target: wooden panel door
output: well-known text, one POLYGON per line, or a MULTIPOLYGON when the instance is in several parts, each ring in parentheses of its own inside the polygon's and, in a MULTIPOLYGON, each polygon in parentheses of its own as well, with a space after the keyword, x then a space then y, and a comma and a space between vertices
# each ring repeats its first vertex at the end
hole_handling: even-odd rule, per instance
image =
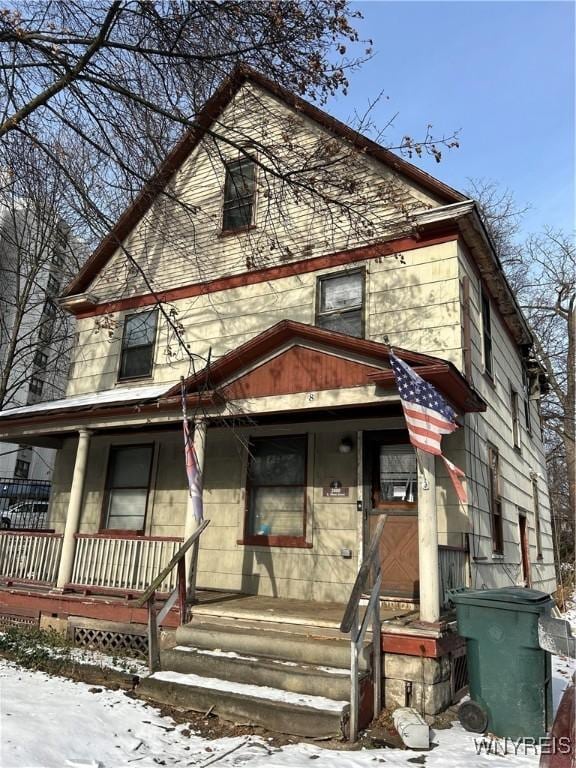
MULTIPOLYGON (((380 555, 382 570, 382 584, 381 595, 410 598, 417 598, 419 594, 418 526, 417 514, 396 514, 391 509, 387 514, 387 519, 380 544, 380 555)), ((378 514, 369 515, 371 533, 375 528, 379 518, 378 514)))
POLYGON ((387 514, 387 519, 380 544, 380 555, 383 577, 381 595, 414 599, 419 596, 418 523, 417 508, 417 468, 414 450, 408 442, 408 436, 406 430, 389 430, 385 431, 365 432, 364 437, 364 495, 367 501, 365 509, 366 518, 365 539, 366 545, 371 539, 381 514, 387 514))

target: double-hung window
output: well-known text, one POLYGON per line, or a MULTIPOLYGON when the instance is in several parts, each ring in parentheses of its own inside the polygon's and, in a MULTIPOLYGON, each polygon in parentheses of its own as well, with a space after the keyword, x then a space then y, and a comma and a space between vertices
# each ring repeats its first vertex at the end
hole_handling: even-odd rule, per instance
POLYGON ((512 427, 513 445, 516 450, 519 451, 521 446, 520 437, 519 401, 519 397, 518 392, 511 388, 510 393, 510 399, 512 422, 512 427))
POLYGON ((481 296, 482 320, 483 359, 484 369, 485 373, 492 378, 493 376, 493 352, 492 329, 491 317, 490 300, 483 291, 481 296))
POLYGON ((247 485, 247 503, 246 540, 271 545, 279 545, 304 544, 306 528, 306 481, 307 439, 305 435, 254 438, 250 443, 250 448, 247 485))
POLYGON ((103 528, 139 532, 144 532, 153 450, 153 444, 114 446, 110 449, 107 479, 103 513, 103 528))
POLYGON ((542 548, 541 523, 540 515, 538 482, 535 476, 532 480, 533 508, 534 512, 534 523, 536 542, 537 554, 537 558, 539 561, 543 559, 542 548))
POLYGON ((491 521, 492 549, 494 554, 503 554, 503 534, 502 507, 500 483, 500 478, 499 455, 498 450, 493 446, 488 446, 489 498, 491 521))
POLYGON ((319 327, 357 337, 363 337, 364 271, 356 271, 348 273, 340 273, 319 278, 317 304, 316 323, 319 327))
POLYGON ((255 194, 255 163, 250 157, 243 157, 226 163, 226 172, 224 190, 224 196, 222 228, 223 232, 234 232, 248 228, 253 222, 253 214, 255 194))
POLYGON ((152 374, 158 310, 151 310, 146 312, 141 312, 127 316, 124 322, 120 367, 118 376, 119 380, 148 377, 152 374))

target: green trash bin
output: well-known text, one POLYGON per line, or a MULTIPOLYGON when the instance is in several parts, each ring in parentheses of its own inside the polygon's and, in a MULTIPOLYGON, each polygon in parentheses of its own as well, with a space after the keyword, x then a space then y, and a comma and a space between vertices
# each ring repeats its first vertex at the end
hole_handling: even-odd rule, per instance
MULTIPOLYGON (((449 597, 456 606, 458 631, 467 641, 467 655, 470 697, 475 704, 469 705, 466 717, 470 716, 470 730, 488 731, 498 736, 514 738, 527 737, 538 738, 546 735, 552 720, 551 664, 550 654, 540 648, 538 638, 538 622, 540 615, 549 615, 554 602, 548 594, 523 587, 509 587, 497 589, 452 591, 449 597)), ((462 723, 467 726, 463 708, 461 715, 462 723)))

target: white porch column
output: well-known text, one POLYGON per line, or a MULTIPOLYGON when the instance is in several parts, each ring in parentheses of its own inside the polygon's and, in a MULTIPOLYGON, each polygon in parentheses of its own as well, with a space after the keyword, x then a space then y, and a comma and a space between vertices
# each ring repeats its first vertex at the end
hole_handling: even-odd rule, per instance
MULTIPOLYGON (((206 438, 207 425, 205 420, 198 419, 194 423, 193 442, 197 460, 200 476, 200 487, 203 487, 203 479, 205 458, 206 438)), ((193 499, 188 495, 185 521, 184 526, 184 542, 194 533, 197 528, 198 524, 194 516, 193 499)), ((186 554, 186 570, 189 575, 195 547, 192 547, 186 554)))
POLYGON ((91 431, 80 429, 69 502, 62 545, 62 552, 59 567, 56 588, 61 590, 71 580, 74 562, 75 546, 75 535, 78 531, 86 470, 91 431))
POLYGON ((418 513, 419 570, 420 602, 420 620, 426 622, 437 622, 440 617, 438 541, 438 534, 436 500, 435 467, 435 455, 418 450, 419 468, 418 513))

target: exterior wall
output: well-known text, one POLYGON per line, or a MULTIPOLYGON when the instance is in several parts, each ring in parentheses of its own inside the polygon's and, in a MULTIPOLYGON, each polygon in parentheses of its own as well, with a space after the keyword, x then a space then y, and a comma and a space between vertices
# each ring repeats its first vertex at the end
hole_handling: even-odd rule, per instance
MULTIPOLYGON (((366 338, 381 342, 386 336, 397 346, 442 357, 461 367, 458 264, 455 240, 407 251, 399 257, 392 256, 356 262, 344 267, 331 268, 175 301, 173 307, 197 369, 203 367, 209 352, 213 361, 281 320, 288 319, 310 324, 315 322, 317 280, 320 275, 342 272, 347 268, 364 268, 366 276, 365 319, 366 338)), ((67 395, 72 395, 113 388, 117 382, 124 313, 116 313, 110 316, 78 320, 77 328, 79 341, 75 349, 67 395), (104 320, 111 330, 102 327, 104 320)), ((165 318, 160 316, 156 343, 154 371, 150 382, 174 383, 191 372, 191 361, 184 354, 165 318)))
MULTIPOLYGON (((357 572, 362 544, 363 515, 358 510, 358 430, 379 430, 399 427, 402 420, 389 418, 273 427, 257 427, 237 429, 211 428, 208 432, 204 480, 205 517, 212 521, 202 536, 199 560, 198 586, 281 597, 343 602, 347 600, 357 572), (250 436, 280 434, 309 434, 306 538, 311 548, 269 547, 241 544, 244 533, 247 443, 250 436), (350 490, 348 497, 324 497, 322 489, 337 479, 350 490), (337 448, 344 437, 352 438, 354 447, 351 453, 341 454, 337 448), (342 549, 351 549, 352 557, 343 557, 342 549)), ((98 533, 103 501, 108 453, 111 445, 154 441, 156 446, 148 505, 146 533, 152 536, 183 536, 187 492, 180 430, 173 432, 117 437, 93 437, 91 441, 80 526, 80 533, 98 533)), ((72 478, 77 441, 70 438, 59 452, 54 475, 49 526, 63 532, 72 478)), ((439 481, 438 485, 447 488, 446 480, 439 481)), ((439 488, 439 500, 444 492, 439 488)))
POLYGON ((204 139, 173 177, 164 195, 160 196, 88 290, 102 301, 109 300, 176 287, 341 250, 388 236, 407 223, 411 212, 439 205, 434 196, 355 149, 253 84, 242 88, 221 115, 212 134, 204 139), (224 161, 240 156, 229 144, 250 145, 258 163, 255 227, 246 233, 222 237, 222 204, 225 175, 224 161), (296 183, 287 183, 269 170, 272 165, 280 175, 291 174, 296 183), (147 279, 130 265, 126 252, 136 259, 147 279), (330 202, 333 198, 348 207, 347 211, 330 202), (313 194, 306 191, 307 184, 319 191, 313 194), (310 167, 317 169, 311 181, 310 167), (258 146, 266 148, 266 153, 257 151, 258 146))
POLYGON ((521 559, 518 517, 519 511, 525 512, 528 525, 532 582, 534 588, 550 592, 555 590, 554 556, 545 461, 536 402, 530 401, 532 432, 528 433, 524 412, 525 391, 522 379, 521 357, 517 346, 506 331, 501 317, 491 302, 494 377, 492 382, 484 373, 482 347, 481 287, 479 277, 466 250, 459 246, 460 275, 470 278, 470 300, 473 385, 489 405, 485 414, 469 414, 466 418, 466 440, 468 487, 471 500, 469 514, 473 543, 472 586, 506 586, 521 582, 521 559), (499 450, 500 464, 504 549, 504 555, 493 555, 488 500, 488 442, 499 450), (532 496, 531 473, 536 473, 538 481, 543 558, 537 562, 536 537, 534 522, 534 501, 532 496), (510 397, 511 386, 519 395, 520 450, 514 449, 510 397))

